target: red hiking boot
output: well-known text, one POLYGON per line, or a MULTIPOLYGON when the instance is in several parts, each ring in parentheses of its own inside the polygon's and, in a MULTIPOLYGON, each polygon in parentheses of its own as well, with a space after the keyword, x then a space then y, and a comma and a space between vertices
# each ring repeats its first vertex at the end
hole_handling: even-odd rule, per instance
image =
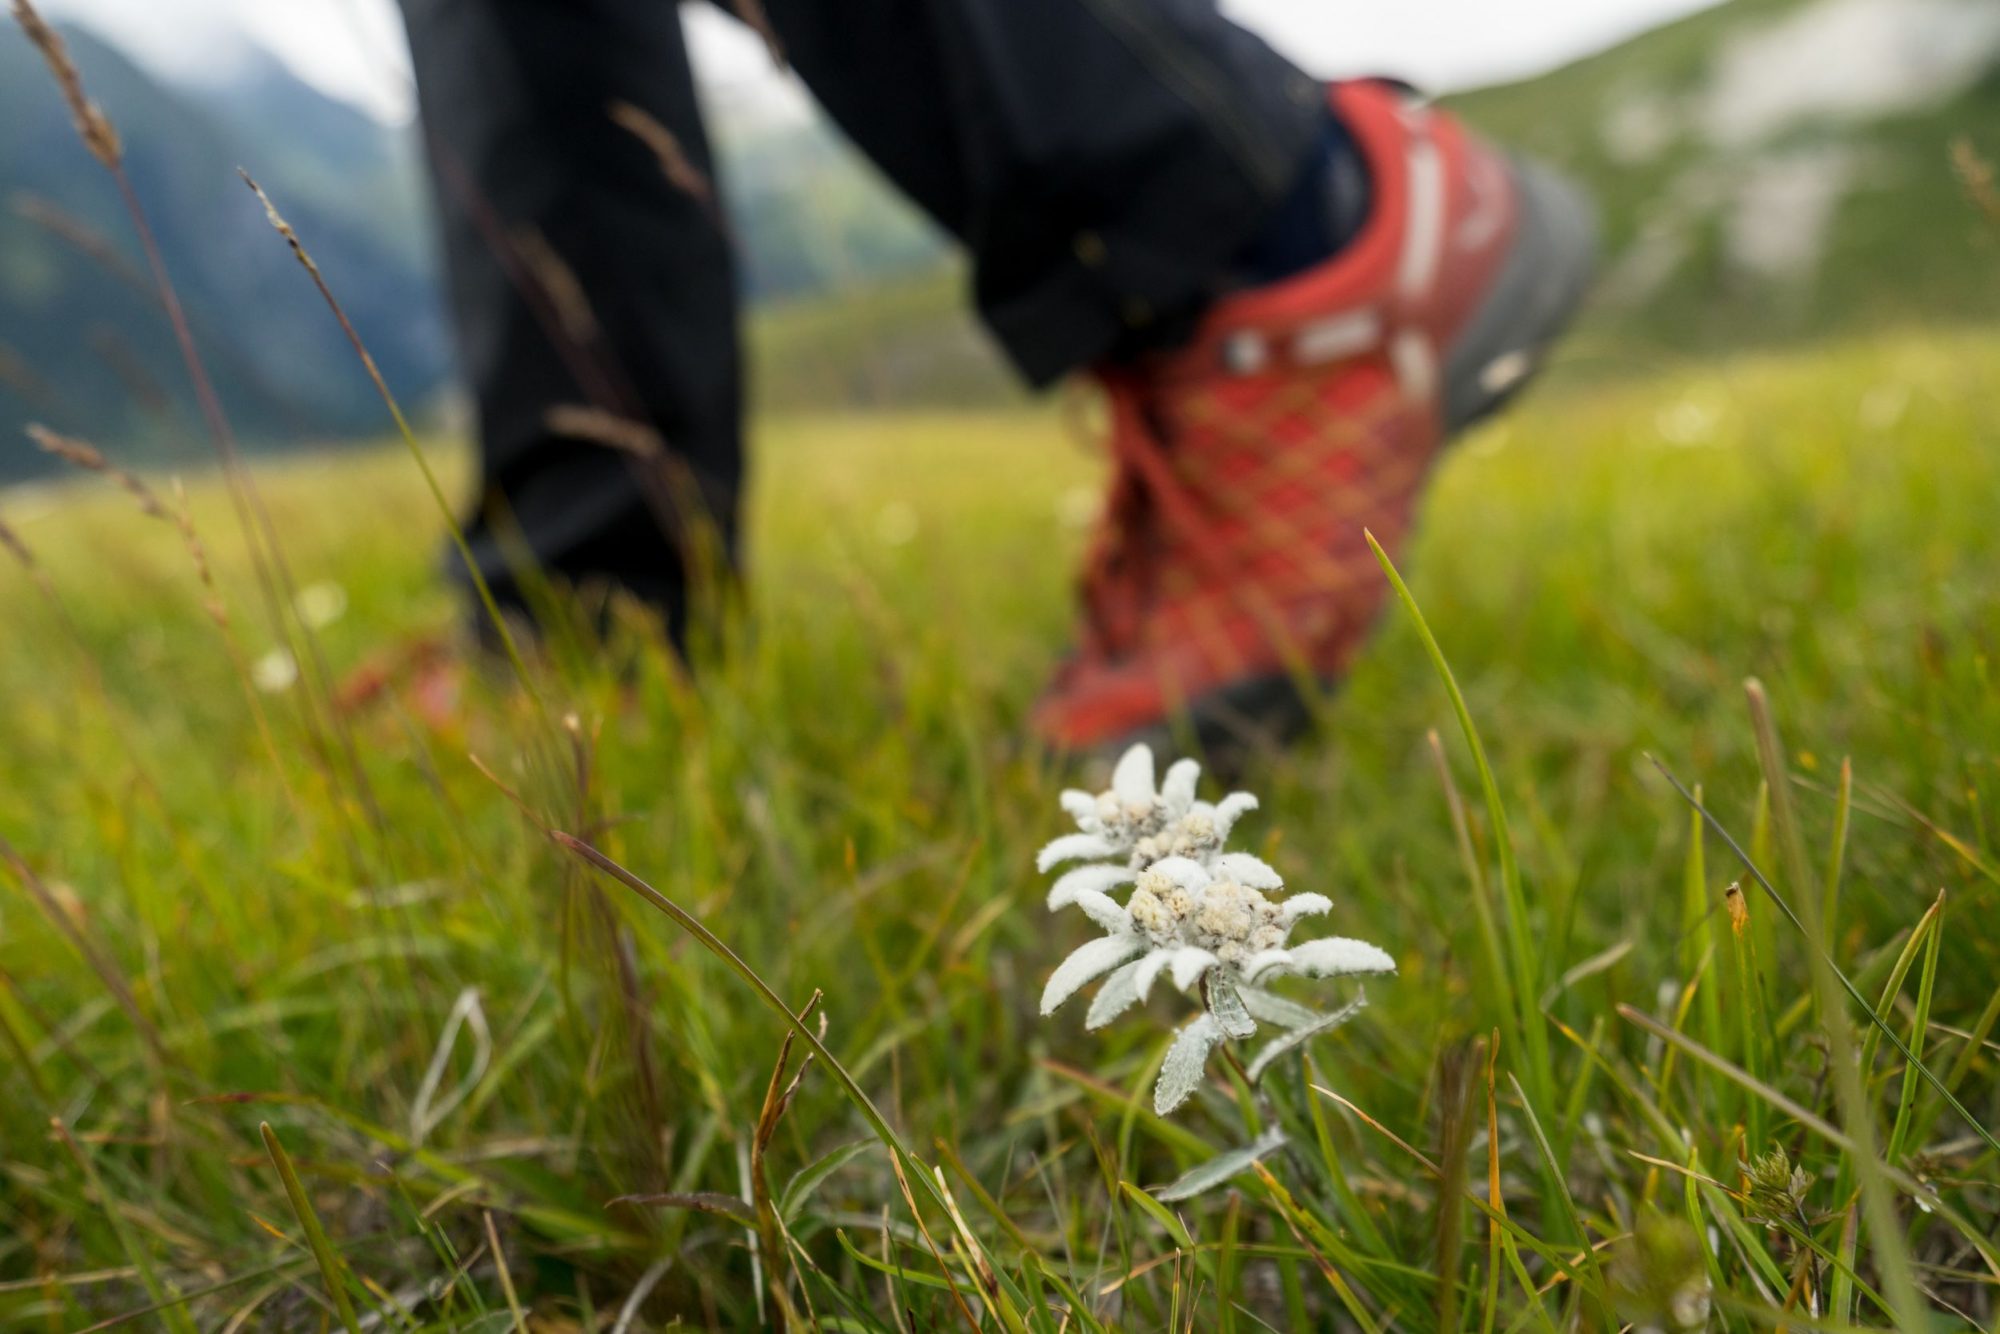
POLYGON ((1226 748, 1286 739, 1308 722, 1307 691, 1341 676, 1379 610, 1387 584, 1362 535, 1369 529, 1393 556, 1408 529, 1425 477, 1446 438, 1500 406, 1535 370, 1580 301, 1595 258, 1591 208, 1575 188, 1542 168, 1505 156, 1469 135, 1454 118, 1385 83, 1351 82, 1330 89, 1333 109, 1357 140, 1371 173, 1373 211, 1359 235, 1330 261, 1281 282, 1222 298, 1187 346, 1152 360, 1099 373, 1109 399, 1114 475, 1100 533, 1082 579, 1083 623, 1076 648, 1036 706, 1033 726, 1049 744, 1093 751, 1163 734, 1169 718, 1187 716, 1205 748, 1226 748))

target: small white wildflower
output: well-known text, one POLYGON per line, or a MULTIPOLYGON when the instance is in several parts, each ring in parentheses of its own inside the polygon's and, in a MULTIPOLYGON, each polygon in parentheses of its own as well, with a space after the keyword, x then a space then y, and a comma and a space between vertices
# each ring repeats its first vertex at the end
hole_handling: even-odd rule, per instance
POLYGON ((1252 855, 1222 850, 1223 841, 1238 815, 1256 806, 1256 798, 1241 792, 1212 807, 1193 798, 1198 769, 1190 760, 1176 764, 1156 791, 1151 750, 1137 745, 1121 759, 1106 793, 1065 792, 1062 800, 1080 830, 1045 847, 1037 863, 1044 871, 1065 860, 1125 856, 1125 862, 1091 862, 1061 875, 1048 897, 1051 910, 1077 905, 1107 933, 1079 948, 1051 975, 1041 1001, 1047 1016, 1093 980, 1105 979, 1084 1021, 1090 1030, 1103 1026, 1146 998, 1163 971, 1183 993, 1198 992, 1204 1011, 1180 1032, 1162 1067, 1155 1093, 1155 1108, 1163 1114, 1178 1108, 1200 1084, 1209 1052, 1223 1039, 1252 1037, 1260 1019, 1293 1031, 1329 1026, 1328 1017, 1262 990, 1263 981, 1290 974, 1325 977, 1394 972, 1394 962, 1382 949, 1359 940, 1330 938, 1287 944, 1298 921, 1331 910, 1327 897, 1309 893, 1273 898, 1285 888, 1276 870, 1252 855), (1122 906, 1107 892, 1129 882, 1133 888, 1122 906))
POLYGON ((311 629, 322 629, 341 619, 348 607, 348 596, 341 584, 331 581, 319 581, 299 589, 294 598, 294 606, 301 620, 311 629))
POLYGON ((1044 872, 1063 862, 1121 859, 1135 872, 1168 857, 1181 856, 1204 862, 1220 851, 1237 819, 1257 806, 1257 799, 1249 793, 1234 793, 1215 804, 1195 800, 1200 764, 1187 758, 1172 765, 1156 788, 1154 758, 1149 746, 1138 744, 1127 750, 1115 766, 1110 789, 1095 794, 1073 789, 1062 792, 1060 802, 1080 831, 1054 840, 1041 850, 1036 865, 1044 872))
POLYGON ((296 683, 299 673, 296 660, 288 648, 276 647, 261 656, 251 666, 251 676, 256 688, 263 693, 272 694, 283 693, 296 683))
POLYGON ((1172 857, 1140 873, 1127 905, 1121 906, 1101 889, 1077 888, 1065 900, 1081 908, 1108 933, 1078 950, 1051 978, 1043 996, 1042 1011, 1048 1015, 1084 985, 1116 969, 1087 1019, 1087 1026, 1095 1029, 1147 997, 1160 974, 1167 971, 1178 990, 1189 991, 1213 973, 1230 988, 1252 987, 1262 979, 1293 973, 1320 976, 1393 971, 1393 961, 1374 945, 1337 938, 1285 945, 1292 927, 1304 917, 1329 911, 1331 902, 1318 894, 1298 894, 1276 902, 1249 886, 1216 878, 1192 859, 1172 857))
POLYGON ((1098 488, 1086 485, 1077 485, 1066 490, 1054 500, 1053 511, 1057 525, 1066 530, 1081 533, 1087 531, 1097 519, 1101 508, 1101 499, 1098 488))

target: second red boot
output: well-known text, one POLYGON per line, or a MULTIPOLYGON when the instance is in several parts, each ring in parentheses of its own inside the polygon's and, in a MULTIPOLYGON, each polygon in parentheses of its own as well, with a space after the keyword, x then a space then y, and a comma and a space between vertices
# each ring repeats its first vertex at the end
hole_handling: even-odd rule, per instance
POLYGON ((1307 693, 1343 673, 1380 609, 1387 584, 1363 537, 1368 530, 1394 555, 1409 530, 1424 481, 1445 440, 1498 407, 1535 372, 1582 300, 1595 260, 1593 213, 1581 193, 1545 168, 1503 154, 1469 134, 1455 118, 1386 83, 1354 82, 1329 89, 1333 110, 1354 137, 1370 171, 1372 213, 1354 240, 1331 260, 1291 278, 1221 299, 1183 349, 1099 374, 1110 403, 1113 476, 1101 527, 1082 579, 1082 615, 1076 646, 1038 702, 1033 724, 1044 741, 1063 750, 1107 750, 1164 734, 1171 718, 1186 717, 1205 747, 1227 749, 1287 739, 1308 721, 1307 693))

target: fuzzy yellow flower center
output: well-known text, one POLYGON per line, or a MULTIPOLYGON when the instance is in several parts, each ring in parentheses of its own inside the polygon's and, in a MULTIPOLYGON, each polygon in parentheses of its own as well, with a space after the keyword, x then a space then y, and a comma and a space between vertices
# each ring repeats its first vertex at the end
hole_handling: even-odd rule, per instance
POLYGON ((1127 908, 1135 927, 1157 948, 1192 946, 1210 951, 1225 962, 1237 963, 1260 951, 1281 947, 1286 935, 1280 907, 1255 890, 1228 881, 1213 883, 1196 894, 1158 871, 1147 870, 1139 875, 1127 908))
POLYGON ((1167 857, 1178 856, 1198 859, 1217 849, 1221 841, 1212 814, 1206 811, 1190 811, 1172 823, 1138 840, 1134 846, 1131 863, 1135 868, 1147 866, 1167 857))
POLYGON ((1255 890, 1229 881, 1210 885, 1205 891, 1192 924, 1191 943, 1214 953, 1225 962, 1238 962, 1259 951, 1282 946, 1285 936, 1280 907, 1255 890))

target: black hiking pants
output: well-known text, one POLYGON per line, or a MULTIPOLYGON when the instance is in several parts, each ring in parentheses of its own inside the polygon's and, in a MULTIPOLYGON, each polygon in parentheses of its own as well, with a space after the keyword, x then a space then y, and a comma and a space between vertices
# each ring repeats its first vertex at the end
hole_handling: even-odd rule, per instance
MULTIPOLYGON (((670 0, 403 0, 440 212, 459 352, 477 404, 482 489, 468 528, 476 559, 504 603, 522 600, 511 571, 523 555, 560 580, 618 586, 661 608, 678 634, 685 609, 681 508, 693 494, 733 551, 742 470, 742 379, 735 256, 710 191, 713 172, 676 5, 670 0), (631 103, 669 132, 683 161, 666 171, 658 150, 611 118, 615 103, 631 103)), ((1321 87, 1203 0, 762 0, 788 58, 835 121, 887 175, 968 249, 979 314, 1023 377, 1039 385, 1190 324, 1228 263, 1300 175, 1325 122, 1321 87)))

